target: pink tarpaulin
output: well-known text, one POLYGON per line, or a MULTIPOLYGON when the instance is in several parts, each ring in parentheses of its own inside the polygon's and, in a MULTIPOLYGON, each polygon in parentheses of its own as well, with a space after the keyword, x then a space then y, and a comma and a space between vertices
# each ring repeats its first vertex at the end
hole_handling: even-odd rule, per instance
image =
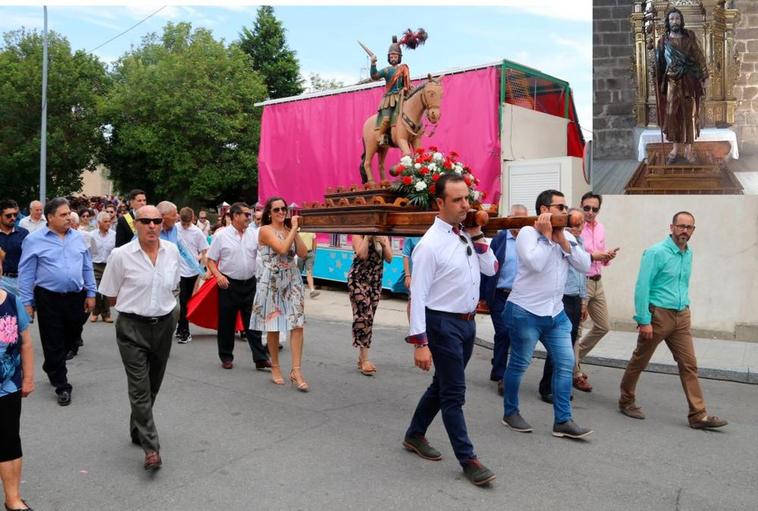
MULTIPOLYGON (((344 186, 361 182, 362 127, 365 119, 374 114, 385 88, 379 87, 370 89, 264 106, 259 157, 259 201, 275 195, 283 196, 288 203, 321 200, 328 186, 344 186)), ((424 119, 428 126, 422 142, 423 148, 434 144, 441 152, 458 151, 461 161, 469 165, 481 182, 479 189, 488 192, 486 202, 496 203, 499 197, 500 149, 498 129, 499 73, 497 66, 442 77, 443 95, 440 121, 436 130, 424 119)), ((390 149, 386 162, 386 169, 399 161, 400 150, 390 149)))

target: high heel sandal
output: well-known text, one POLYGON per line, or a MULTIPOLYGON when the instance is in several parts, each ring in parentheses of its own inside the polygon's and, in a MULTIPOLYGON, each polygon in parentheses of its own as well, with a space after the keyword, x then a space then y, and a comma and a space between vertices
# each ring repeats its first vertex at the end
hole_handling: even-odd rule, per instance
POLYGON ((280 366, 278 365, 273 365, 273 363, 271 367, 272 373, 272 383, 276 384, 277 385, 284 385, 285 382, 282 376, 281 377, 280 366), (274 371, 275 370, 279 371, 279 375, 278 377, 275 376, 274 371))
POLYGON ((300 367, 293 367, 290 373, 290 381, 295 385, 298 391, 305 392, 309 392, 309 386, 307 382, 303 379, 301 374, 299 380, 295 374, 300 372, 300 367))

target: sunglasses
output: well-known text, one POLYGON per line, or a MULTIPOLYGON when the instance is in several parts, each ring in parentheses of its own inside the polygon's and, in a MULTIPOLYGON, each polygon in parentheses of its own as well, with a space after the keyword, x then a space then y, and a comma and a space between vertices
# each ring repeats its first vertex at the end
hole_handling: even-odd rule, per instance
POLYGON ((562 212, 567 210, 568 208, 568 206, 564 204, 551 204, 548 206, 557 208, 558 210, 562 212))
POLYGON ((272 208, 271 211, 273 213, 286 212, 288 208, 284 207, 275 207, 277 208, 272 208))
POLYGON ((159 225, 162 224, 162 218, 140 218, 136 219, 136 221, 144 225, 148 225, 151 223, 155 225, 159 225))
POLYGON ((466 245, 467 252, 467 256, 471 256, 473 252, 471 246, 468 242, 467 238, 462 235, 463 234, 458 234, 459 240, 466 245))
POLYGON ((7 213, 3 215, 6 218, 16 218, 18 215, 18 213, 7 213))
POLYGON ((598 207, 594 207, 587 205, 582 208, 585 212, 589 212, 591 211, 595 213, 599 212, 600 208, 598 207))
POLYGON ((682 224, 676 224, 675 227, 680 230, 694 231, 695 230, 695 226, 694 225, 682 224))

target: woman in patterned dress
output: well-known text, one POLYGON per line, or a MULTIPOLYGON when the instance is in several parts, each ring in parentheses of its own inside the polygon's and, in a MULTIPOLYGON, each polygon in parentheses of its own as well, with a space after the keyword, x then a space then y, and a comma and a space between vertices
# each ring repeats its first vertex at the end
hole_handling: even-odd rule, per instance
MULTIPOLYGON (((31 509, 20 497, 20 486, 22 470, 22 453, 19 433, 22 398, 28 396, 34 389, 34 369, 32 341, 29 329, 29 318, 20 300, 12 294, 0 288, 0 477, 4 491, 5 510, 16 511, 31 509)), ((2 264, 5 254, 0 248, 0 278, 2 275, 2 264)))
POLYGON ((358 369, 363 375, 370 376, 376 372, 376 368, 368 359, 368 352, 371 344, 373 320, 378 306, 382 288, 383 261, 392 262, 392 251, 388 237, 384 236, 370 236, 354 235, 351 240, 355 254, 351 268, 348 274, 348 290, 353 312, 353 346, 359 348, 358 369))
POLYGON ((259 249, 261 268, 253 305, 250 329, 267 333, 267 343, 272 365, 272 382, 279 385, 284 384, 279 362, 279 333, 289 331, 292 360, 291 381, 301 392, 308 392, 309 386, 301 375, 301 363, 303 347, 304 297, 302 278, 295 262, 295 255, 306 257, 307 249, 298 235, 299 217, 295 216, 291 219, 291 229, 285 225, 287 210, 286 202, 280 197, 272 197, 266 203, 263 211, 259 233, 259 249))

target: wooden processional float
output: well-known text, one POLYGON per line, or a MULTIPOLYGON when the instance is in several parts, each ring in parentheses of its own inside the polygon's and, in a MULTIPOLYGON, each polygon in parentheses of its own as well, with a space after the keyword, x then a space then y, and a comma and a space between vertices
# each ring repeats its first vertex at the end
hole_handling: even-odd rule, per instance
MULTIPOLYGON (((428 211, 409 205, 409 201, 388 187, 389 183, 384 183, 380 188, 369 185, 355 185, 347 189, 343 188, 327 189, 324 203, 316 202, 305 203, 299 212, 301 230, 309 232, 401 236, 422 236, 433 223, 437 215, 437 211, 428 211)), ((495 207, 488 210, 478 209, 469 212, 463 226, 472 227, 479 224, 486 236, 493 236, 503 229, 516 229, 526 226, 534 226, 537 216, 517 217, 499 217, 495 207)), ((553 215, 551 221, 554 228, 580 225, 583 220, 583 215, 576 213, 572 215, 553 215)))

